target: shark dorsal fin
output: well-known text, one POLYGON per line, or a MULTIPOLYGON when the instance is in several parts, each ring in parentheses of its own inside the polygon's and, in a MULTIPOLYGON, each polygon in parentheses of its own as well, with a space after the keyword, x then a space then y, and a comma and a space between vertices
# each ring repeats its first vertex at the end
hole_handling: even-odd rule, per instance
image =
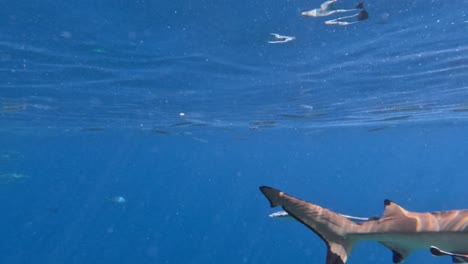
POLYGON ((383 216, 383 218, 390 218, 401 217, 405 217, 407 211, 401 207, 397 204, 387 199, 384 202, 385 208, 383 216))

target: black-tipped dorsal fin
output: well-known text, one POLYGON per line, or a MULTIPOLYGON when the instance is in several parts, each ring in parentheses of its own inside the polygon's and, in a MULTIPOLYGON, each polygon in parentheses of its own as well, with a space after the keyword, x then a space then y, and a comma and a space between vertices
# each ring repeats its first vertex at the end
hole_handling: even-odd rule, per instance
POLYGON ((384 202, 385 208, 383 216, 383 218, 394 217, 400 217, 404 216, 405 218, 407 211, 401 207, 397 204, 387 199, 384 202))
POLYGON ((393 255, 393 263, 400 263, 408 257, 411 253, 409 250, 403 247, 402 247, 395 243, 385 242, 381 242, 381 244, 388 248, 392 251, 393 255))

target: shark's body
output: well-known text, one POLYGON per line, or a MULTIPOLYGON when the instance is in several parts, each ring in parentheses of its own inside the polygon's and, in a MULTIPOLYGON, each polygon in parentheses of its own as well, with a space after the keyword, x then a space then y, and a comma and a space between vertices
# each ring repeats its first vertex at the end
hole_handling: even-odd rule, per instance
POLYGON ((326 264, 344 264, 356 243, 366 240, 377 241, 393 251, 393 263, 400 263, 415 250, 422 249, 430 250, 435 256, 452 256, 454 263, 468 263, 468 210, 456 210, 439 212, 419 213, 407 211, 389 200, 385 200, 385 210, 382 218, 373 218, 368 221, 357 223, 344 216, 314 204, 296 198, 270 187, 263 186, 259 189, 268 199, 272 207, 281 206, 292 217, 308 227, 324 240, 328 247, 326 264))

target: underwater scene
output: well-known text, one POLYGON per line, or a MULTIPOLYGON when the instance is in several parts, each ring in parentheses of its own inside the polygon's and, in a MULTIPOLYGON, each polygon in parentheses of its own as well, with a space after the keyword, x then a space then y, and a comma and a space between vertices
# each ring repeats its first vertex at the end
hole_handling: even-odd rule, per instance
POLYGON ((381 1, 337 0, 217 1, 107 0, 95 1, 5 0, 0 11, 0 264, 212 263, 414 263, 468 263, 468 34, 468 1, 406 0, 381 1))

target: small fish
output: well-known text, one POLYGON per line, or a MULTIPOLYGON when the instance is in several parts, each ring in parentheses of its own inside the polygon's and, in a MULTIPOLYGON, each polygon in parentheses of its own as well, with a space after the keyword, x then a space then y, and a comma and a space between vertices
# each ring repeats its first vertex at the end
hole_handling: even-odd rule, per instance
POLYGON ((314 107, 310 105, 302 104, 299 106, 305 109, 312 110, 314 110, 314 107))
POLYGON ((210 125, 207 123, 193 123, 192 126, 197 127, 205 127, 210 125))
POLYGON ((368 130, 368 132, 375 132, 383 130, 389 128, 391 128, 391 126, 382 126, 380 127, 376 127, 368 130))
POLYGON ((5 174, 1 174, 0 177, 0 183, 8 184, 11 183, 23 181, 29 178, 29 176, 21 174, 13 173, 7 173, 5 174))
POLYGON ((170 135, 171 133, 171 132, 163 130, 155 129, 151 129, 150 132, 164 135, 170 135))
POLYGON ((326 114, 324 113, 312 113, 308 114, 278 114, 277 116, 284 118, 293 119, 301 119, 316 118, 326 116, 326 114))
POLYGON ((11 104, 7 105, 3 105, 1 108, 0 112, 9 113, 13 113, 25 110, 27 107, 27 105, 25 104, 11 104))
POLYGON ((391 108, 383 109, 379 110, 369 111, 369 113, 374 114, 389 114, 394 113, 411 112, 428 111, 432 109, 428 107, 403 107, 401 108, 391 108))
POLYGON ((122 196, 115 196, 108 198, 109 201, 115 204, 123 205, 126 204, 127 200, 122 196))
POLYGON ((457 109, 453 109, 452 111, 455 112, 468 112, 468 108, 461 108, 457 109))
POLYGON ((204 144, 209 143, 208 140, 206 140, 202 138, 195 137, 191 137, 192 139, 196 141, 202 143, 206 143, 204 144))
POLYGON ((259 120, 257 121, 251 121, 250 124, 251 127, 262 128, 271 128, 276 126, 277 122, 273 120, 259 120))
POLYGON ((184 122, 176 123, 170 126, 171 127, 187 126, 194 124, 194 123, 190 121, 188 121, 184 122))
POLYGON ((279 117, 287 118, 292 119, 303 119, 308 118, 308 115, 292 114, 278 114, 279 117))
POLYGON ((252 130, 255 130, 265 128, 273 128, 277 126, 277 121, 273 120, 259 120, 257 121, 251 121, 250 124, 249 128, 252 130))
POLYGON ((408 119, 412 116, 410 115, 406 115, 402 116, 398 116, 385 118, 380 121, 390 121, 403 120, 408 119))
POLYGON ((103 131, 106 129, 102 127, 84 127, 80 129, 83 131, 96 132, 103 131))
POLYGON ((275 40, 273 41, 268 41, 268 43, 273 44, 284 43, 289 42, 295 40, 295 37, 293 36, 285 36, 275 33, 269 33, 274 36, 275 40))
POLYGON ((12 161, 17 159, 19 155, 19 153, 17 152, 3 152, 5 153, 0 153, 0 162, 3 161, 12 161))
POLYGON ((95 48, 91 50, 92 52, 97 53, 106 53, 108 52, 104 49, 99 48, 95 48))

